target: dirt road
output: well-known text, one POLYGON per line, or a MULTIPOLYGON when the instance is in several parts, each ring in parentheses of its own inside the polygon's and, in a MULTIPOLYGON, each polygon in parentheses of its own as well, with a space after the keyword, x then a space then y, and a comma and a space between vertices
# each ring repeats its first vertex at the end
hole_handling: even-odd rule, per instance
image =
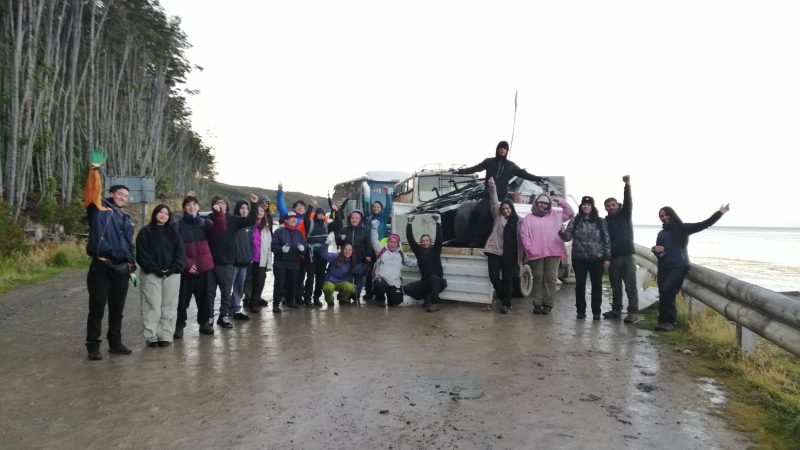
POLYGON ((713 411, 724 397, 710 381, 702 383, 690 379, 674 366, 674 359, 688 357, 651 344, 650 333, 616 321, 575 321, 571 287, 562 290, 553 316, 531 315, 529 306, 518 300, 509 316, 477 306, 449 303, 438 313, 427 313, 413 303, 386 310, 370 306, 291 310, 277 317, 267 310, 230 330, 217 329, 214 336, 199 335, 194 322, 187 329, 183 340, 168 348, 146 348, 142 342, 138 290, 130 289, 125 311, 123 339, 135 352, 129 356, 109 355, 103 343, 104 361, 88 362, 83 344, 88 303, 84 271, 74 271, 37 286, 23 288, 1 297, 4 313, 0 320, 0 376, 5 383, 0 396, 0 448, 579 448, 608 449, 629 448, 698 449, 747 447, 747 437, 729 430, 713 411))

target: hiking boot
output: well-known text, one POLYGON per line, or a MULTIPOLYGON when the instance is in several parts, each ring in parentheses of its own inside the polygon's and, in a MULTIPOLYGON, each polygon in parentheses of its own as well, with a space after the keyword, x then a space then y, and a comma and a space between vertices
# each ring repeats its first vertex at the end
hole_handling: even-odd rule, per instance
POLYGON ((502 305, 501 310, 501 314, 508 314, 510 311, 511 307, 507 305, 502 305))
POLYGON ((544 314, 542 306, 535 305, 533 308, 533 314, 544 314))
POLYGON ((628 313, 624 320, 625 323, 634 323, 638 321, 639 320, 638 313, 628 313))
POLYGON ((223 315, 218 318, 217 323, 220 327, 228 329, 232 329, 233 328, 233 324, 231 321, 230 317, 227 315, 223 315))
POLYGON ((542 306, 542 310, 541 314, 545 315, 549 315, 551 313, 552 307, 550 306, 542 306))
POLYGON ((427 311, 430 312, 437 312, 441 309, 440 308, 438 303, 432 303, 427 307, 427 311))
POLYGON ((157 341, 149 341, 151 342, 146 342, 147 347, 152 348, 158 347, 159 346, 159 342, 157 341))
POLYGON ((173 344, 169 341, 158 341, 157 343, 158 347, 167 347, 173 344))
POLYGON ((201 324, 199 327, 199 332, 200 334, 213 335, 214 333, 214 328, 212 323, 204 323, 206 324, 201 324))
POLYGON ((246 321, 249 320, 249 316, 241 312, 238 312, 233 315, 233 319, 236 320, 246 321))
POLYGON ((601 315, 599 314, 593 314, 593 319, 594 321, 598 321, 601 320, 601 315))
POLYGON ((675 327, 674 325, 670 323, 659 323, 655 328, 656 331, 666 331, 664 332, 672 331, 676 328, 675 327))
POLYGON ((586 318, 586 314, 584 313, 577 313, 577 319, 584 319, 586 318))
POLYGON ((603 318, 608 319, 616 319, 621 317, 621 312, 617 310, 611 310, 602 314, 603 318))
POLYGON ((177 327, 174 332, 173 337, 175 339, 182 339, 184 331, 184 327, 177 327))
POLYGON ((268 306, 268 301, 262 298, 262 299, 259 300, 258 304, 261 306, 268 306))
POLYGON ((88 354, 88 359, 91 361, 95 361, 102 360, 103 358, 102 354, 99 349, 100 345, 99 343, 86 343, 88 354))
POLYGON ((133 351, 122 344, 116 344, 118 345, 110 346, 109 349, 109 353, 119 354, 124 355, 130 355, 133 351))

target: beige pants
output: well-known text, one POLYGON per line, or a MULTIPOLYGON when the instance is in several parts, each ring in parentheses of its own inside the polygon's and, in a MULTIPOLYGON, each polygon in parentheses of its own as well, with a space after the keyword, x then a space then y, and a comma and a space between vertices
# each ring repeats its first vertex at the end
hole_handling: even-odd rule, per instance
POLYGON ((163 341, 172 342, 177 318, 177 310, 180 282, 180 274, 175 274, 162 278, 153 274, 147 274, 141 273, 141 306, 143 326, 143 336, 146 342, 163 341))
POLYGON ((533 284, 532 299, 534 306, 545 306, 552 307, 555 293, 557 289, 558 275, 558 269, 561 261, 560 257, 547 257, 530 261, 528 263, 532 272, 533 284))

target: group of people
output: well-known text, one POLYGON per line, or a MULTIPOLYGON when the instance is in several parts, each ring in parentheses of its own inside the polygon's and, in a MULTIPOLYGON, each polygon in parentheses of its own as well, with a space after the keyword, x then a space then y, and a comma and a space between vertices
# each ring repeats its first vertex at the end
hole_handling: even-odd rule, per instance
MULTIPOLYGON (((434 214, 436 238, 424 233, 417 242, 413 232, 414 215, 408 217, 406 236, 414 257, 408 257, 402 252, 400 236, 389 231, 391 197, 387 188, 385 203, 373 201, 369 215, 356 208, 344 218, 337 203, 328 198, 330 213, 314 204, 297 201, 287 208, 282 185, 278 187, 275 209, 267 195, 251 194, 249 201, 238 201, 231 212, 224 196, 213 197, 211 214, 201 216, 199 200, 191 194, 182 199, 183 216, 173 221, 170 207, 161 203, 152 210, 150 223, 141 229, 134 242, 133 221, 124 210, 130 190, 122 185, 110 186, 108 197, 102 198, 101 168, 106 154, 93 150, 84 195, 90 229, 87 252, 92 259, 87 277, 89 308, 86 345, 90 361, 103 359, 100 351, 102 320, 108 304, 108 341, 110 353, 128 354, 132 351, 121 342, 121 319, 130 280, 135 288, 141 282, 143 337, 148 347, 166 347, 183 336, 189 304, 194 296, 200 334, 214 334, 214 300, 219 289, 220 305, 216 325, 232 329, 236 320, 249 320, 244 308, 255 314, 269 303, 262 298, 267 272, 273 271, 272 313, 282 313, 281 307, 322 307, 321 296, 328 305, 358 302, 364 289, 364 299, 380 306, 396 306, 403 302, 403 294, 422 301, 429 312, 440 310, 440 294, 447 286, 441 260, 443 238, 441 218, 434 214), (418 267, 421 279, 403 285, 400 274, 403 266, 418 267), (277 227, 272 213, 276 208, 279 215, 277 227), (335 242, 337 251, 329 250, 335 242)), ((586 317, 586 280, 591 279, 591 310, 594 320, 601 319, 601 282, 604 269, 608 269, 613 294, 612 309, 603 314, 606 318, 621 318, 623 285, 628 298, 627 323, 638 320, 638 301, 634 255, 630 179, 626 175, 623 202, 610 198, 603 202, 608 216, 600 218, 592 196, 582 197, 577 216, 565 199, 544 192, 533 198, 531 213, 520 221, 513 202, 505 197, 511 175, 542 181, 507 160, 508 143, 500 141, 495 157, 459 172, 486 170, 486 191, 478 222, 486 221, 489 232, 484 241, 489 275, 504 314, 511 310, 512 273, 520 261, 530 266, 533 276, 533 314, 551 313, 561 261, 567 257, 565 242, 572 241, 572 263, 576 278, 575 296, 578 320, 586 317)), ((712 217, 698 224, 684 224, 672 209, 664 206, 658 214, 664 226, 653 249, 659 261, 658 279, 660 298, 658 330, 673 330, 676 321, 675 298, 690 267, 687 251, 688 236, 712 225, 729 209, 725 204, 712 217)))

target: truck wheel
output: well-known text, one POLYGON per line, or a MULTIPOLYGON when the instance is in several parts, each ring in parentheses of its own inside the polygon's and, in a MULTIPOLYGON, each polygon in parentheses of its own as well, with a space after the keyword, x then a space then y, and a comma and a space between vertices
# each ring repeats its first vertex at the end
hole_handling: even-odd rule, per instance
POLYGON ((468 200, 459 205, 455 213, 454 228, 454 237, 456 243, 465 244, 469 243, 472 238, 472 230, 474 226, 472 216, 472 212, 478 202, 475 200, 468 200))
POLYGON ((519 273, 519 277, 513 279, 514 296, 520 298, 526 298, 531 295, 533 287, 533 279, 531 269, 527 264, 520 265, 519 273))

